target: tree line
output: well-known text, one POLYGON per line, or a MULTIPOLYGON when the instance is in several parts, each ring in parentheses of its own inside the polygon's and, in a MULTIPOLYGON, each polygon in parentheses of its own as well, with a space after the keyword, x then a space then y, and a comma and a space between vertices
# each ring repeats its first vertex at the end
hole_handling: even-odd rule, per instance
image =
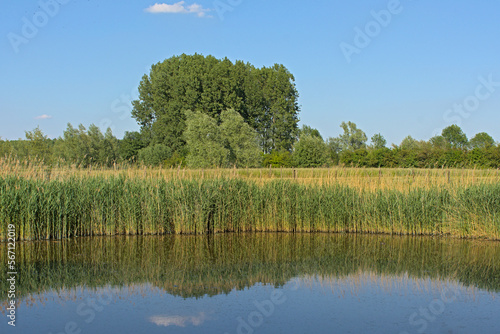
POLYGON ((115 164, 122 164, 171 167, 180 165, 192 168, 231 167, 327 167, 332 166, 367 167, 438 168, 446 167, 463 168, 500 168, 500 145, 486 132, 477 133, 470 141, 460 127, 454 124, 444 129, 441 134, 426 140, 417 140, 408 135, 399 145, 393 144, 389 148, 385 139, 381 134, 372 135, 370 142, 364 132, 351 122, 344 122, 340 125, 343 131, 338 137, 323 138, 318 130, 305 125, 299 130, 291 150, 279 149, 273 150, 269 153, 264 153, 258 141, 258 133, 246 123, 241 115, 231 108, 221 113, 219 125, 213 118, 200 112, 186 111, 186 129, 184 135, 186 156, 181 155, 165 144, 147 144, 140 132, 127 132, 122 139, 117 139, 109 128, 104 133, 96 126, 92 124, 87 128, 81 125, 76 128, 69 124, 61 137, 54 139, 48 138, 39 127, 31 131, 26 131, 26 138, 12 141, 0 140, 0 155, 24 159, 38 158, 47 164, 72 165, 85 168, 91 166, 111 167, 115 164))
POLYGON ((231 62, 228 58, 220 59, 210 56, 182 54, 153 65, 149 74, 144 75, 138 87, 140 97, 132 103, 132 116, 140 126, 140 131, 126 132, 123 139, 117 139, 109 128, 104 133, 95 125, 73 127, 70 123, 60 138, 50 139, 38 128, 27 132, 24 140, 0 141, 0 156, 10 155, 19 158, 38 157, 48 164, 67 164, 85 167, 96 165, 109 167, 117 163, 125 163, 152 166, 187 166, 192 168, 281 166, 286 167, 317 167, 338 165, 364 167, 416 167, 421 168, 454 167, 500 168, 500 147, 489 134, 479 133, 470 140, 457 125, 446 127, 441 134, 426 141, 406 137, 400 144, 389 147, 382 134, 374 134, 369 142, 365 133, 352 122, 344 122, 340 125, 343 132, 338 137, 323 139, 319 131, 308 126, 298 127, 300 109, 294 76, 281 64, 259 68, 242 61, 231 62))

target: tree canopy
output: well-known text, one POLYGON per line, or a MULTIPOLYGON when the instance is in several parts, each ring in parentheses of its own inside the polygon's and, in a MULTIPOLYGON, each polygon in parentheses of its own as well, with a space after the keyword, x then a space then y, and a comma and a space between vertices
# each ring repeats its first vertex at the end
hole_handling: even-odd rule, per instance
POLYGON ((356 124, 352 122, 341 122, 341 128, 343 129, 344 133, 339 136, 339 140, 341 147, 342 151, 353 151, 362 148, 366 147, 367 136, 362 130, 357 128, 356 124))
POLYGON ((261 156, 260 149, 258 145, 257 134, 255 130, 245 123, 241 115, 232 109, 221 112, 220 118, 222 123, 218 126, 216 120, 205 114, 198 112, 186 111, 187 126, 184 135, 187 145, 188 155, 187 160, 188 166, 197 168, 222 167, 236 166, 237 167, 256 167, 260 165, 261 156))
POLYGON ((477 134, 470 140, 469 144, 471 148, 485 148, 493 146, 495 143, 494 139, 488 134, 484 132, 482 132, 477 134))
POLYGON ((139 98, 133 102, 132 115, 141 126, 141 132, 154 143, 165 144, 174 151, 180 151, 185 144, 184 132, 187 125, 186 110, 190 110, 200 112, 212 118, 218 125, 221 121, 221 115, 224 110, 233 109, 242 116, 244 121, 258 133, 259 144, 264 153, 268 153, 275 149, 291 150, 298 132, 297 126, 299 109, 297 92, 293 75, 282 65, 276 64, 271 67, 256 68, 250 64, 240 61, 232 62, 228 59, 217 59, 212 56, 182 54, 165 60, 152 66, 149 74, 144 75, 139 86, 139 98))
POLYGON ((454 125, 449 126, 444 129, 443 130, 441 135, 449 145, 453 148, 466 148, 468 144, 468 140, 466 135, 465 134, 459 126, 454 124, 454 125))

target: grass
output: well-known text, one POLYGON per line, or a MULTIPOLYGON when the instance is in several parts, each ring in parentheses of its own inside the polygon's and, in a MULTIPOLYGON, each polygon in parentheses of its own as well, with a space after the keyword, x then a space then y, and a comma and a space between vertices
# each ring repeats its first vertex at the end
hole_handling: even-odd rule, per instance
MULTIPOLYGON (((212 170, 208 171, 147 169, 82 171, 68 172, 64 175, 41 169, 31 166, 28 170, 3 172, 0 176, 0 240, 6 240, 8 224, 15 224, 18 240, 60 239, 79 236, 118 235, 205 234, 227 232, 345 232, 420 235, 449 235, 458 237, 500 239, 500 185, 493 171, 469 171, 455 170, 440 176, 441 171, 384 170, 385 176, 379 176, 378 170, 339 169, 335 180, 331 170, 298 170, 299 173, 317 175, 318 179, 294 178, 279 177, 257 178, 263 170, 212 170), (435 182, 425 183, 421 180, 415 181, 405 173, 412 173, 430 181, 436 172, 435 182)), ((270 173, 282 173, 278 168, 270 173)))

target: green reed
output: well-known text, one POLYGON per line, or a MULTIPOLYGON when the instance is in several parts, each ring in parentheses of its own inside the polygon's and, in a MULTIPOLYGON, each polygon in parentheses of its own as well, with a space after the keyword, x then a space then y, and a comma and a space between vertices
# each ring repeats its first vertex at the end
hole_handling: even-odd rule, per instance
POLYGON ((71 178, 60 180, 28 179, 17 177, 2 177, 0 181, 0 240, 6 240, 7 224, 15 224, 18 240, 60 239, 79 236, 118 235, 197 234, 254 231, 294 232, 347 232, 422 235, 449 235, 461 237, 482 237, 490 239, 500 239, 500 183, 468 186, 417 188, 404 191, 383 189, 373 191, 354 188, 340 184, 306 185, 287 180, 276 180, 261 184, 249 180, 233 179, 177 180, 104 177, 71 178))

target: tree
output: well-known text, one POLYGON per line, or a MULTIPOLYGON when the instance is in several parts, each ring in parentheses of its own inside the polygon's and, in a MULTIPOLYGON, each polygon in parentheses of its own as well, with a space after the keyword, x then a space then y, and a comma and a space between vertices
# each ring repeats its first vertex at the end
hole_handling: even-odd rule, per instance
POLYGON ((488 134, 484 132, 482 132, 477 134, 470 140, 469 144, 472 149, 476 148, 480 148, 482 149, 494 146, 495 142, 493 138, 488 134))
POLYGON ((113 134, 111 128, 108 127, 104 135, 101 152, 100 153, 101 160, 103 164, 107 165, 109 167, 118 161, 119 157, 119 142, 117 138, 113 134))
POLYGON ((449 145, 453 148, 462 148, 460 149, 466 148, 468 144, 468 140, 466 135, 458 125, 453 125, 446 127, 442 132, 442 136, 449 145))
POLYGON ((70 164, 76 164, 77 166, 86 167, 96 164, 102 166, 112 166, 119 158, 119 146, 118 139, 112 133, 109 127, 104 135, 96 125, 91 124, 87 130, 81 123, 76 130, 69 122, 62 138, 57 139, 55 144, 55 155, 70 164))
POLYGON ((78 128, 79 129, 74 128, 69 122, 66 129, 63 133, 63 138, 58 140, 57 151, 58 156, 63 159, 68 163, 73 163, 82 167, 90 166, 92 159, 90 152, 90 141, 88 137, 86 128, 81 123, 78 128))
POLYGON ((387 142, 383 136, 379 133, 380 134, 376 134, 371 137, 372 147, 375 149, 381 149, 386 147, 387 142))
POLYGON ((366 147, 367 136, 362 130, 358 129, 355 123, 351 122, 346 123, 342 121, 341 127, 345 133, 339 136, 342 151, 353 151, 362 148, 366 147))
POLYGON ((439 135, 440 136, 435 136, 431 138, 430 138, 429 142, 433 148, 438 149, 446 149, 447 145, 447 142, 443 136, 439 135))
POLYGON ((187 128, 185 132, 185 138, 189 152, 187 161, 189 166, 196 167, 227 167, 231 166, 242 167, 256 167, 260 165, 261 157, 260 149, 258 145, 257 133, 243 120, 242 116, 232 109, 221 112, 221 123, 219 127, 214 119, 199 112, 186 111, 186 120, 187 128))
POLYGON ((408 136, 404 138, 400 144, 399 147, 404 150, 414 150, 418 148, 418 142, 413 137, 409 136, 408 136))
POLYGON ((198 112, 186 111, 186 129, 184 133, 184 137, 186 142, 189 153, 187 159, 188 166, 195 168, 221 167, 226 166, 230 151, 224 147, 223 139, 216 121, 208 115, 198 112))
POLYGON ((338 164, 339 160, 339 155, 342 150, 342 143, 340 138, 337 138, 329 137, 326 142, 330 159, 331 159, 334 164, 338 164))
POLYGON ((325 165, 327 161, 328 157, 328 148, 325 142, 321 138, 307 134, 300 136, 299 141, 295 144, 293 156, 294 160, 298 166, 303 167, 319 167, 325 165))
POLYGON ((138 153, 142 148, 146 147, 144 142, 140 133, 135 131, 131 132, 126 131, 123 138, 119 144, 119 152, 121 159, 128 161, 135 161, 138 157, 138 153))
POLYGON ((299 131, 299 137, 301 136, 308 135, 322 139, 323 139, 319 131, 320 130, 318 130, 307 125, 303 125, 301 129, 299 131))
POLYGON ((275 64, 274 66, 251 70, 256 76, 257 92, 253 91, 248 96, 252 96, 257 101, 257 107, 252 107, 248 112, 249 120, 255 124, 254 127, 261 137, 261 146, 265 154, 273 150, 286 150, 291 151, 294 143, 298 134, 298 113, 300 109, 298 105, 298 93, 294 82, 295 78, 283 65, 275 64))
POLYGON ((157 166, 161 164, 166 160, 171 157, 172 153, 170 149, 166 145, 162 144, 154 144, 142 149, 138 150, 138 160, 144 164, 150 166, 157 166))
POLYGON ((260 149, 258 143, 258 135, 255 130, 245 123, 243 117, 232 108, 221 113, 221 124, 219 127, 224 145, 224 147, 229 150, 228 163, 237 167, 256 167, 260 165, 261 157, 260 149))
POLYGON ((133 102, 132 115, 141 126, 141 132, 154 143, 163 143, 175 151, 181 151, 185 144, 184 132, 187 127, 185 110, 197 110, 212 118, 219 124, 222 111, 233 108, 259 135, 259 143, 264 153, 276 148, 282 148, 290 150, 297 135, 297 128, 299 107, 297 102, 298 96, 293 75, 282 65, 259 69, 239 61, 233 63, 228 58, 220 60, 210 56, 205 57, 197 54, 191 56, 183 54, 165 60, 152 66, 149 75, 144 75, 139 86, 139 99, 133 102))
POLYGON ((42 131, 38 126, 34 130, 25 132, 25 136, 29 143, 27 147, 28 147, 28 155, 32 157, 36 157, 40 159, 44 160, 45 163, 51 163, 52 159, 52 142, 42 131))

